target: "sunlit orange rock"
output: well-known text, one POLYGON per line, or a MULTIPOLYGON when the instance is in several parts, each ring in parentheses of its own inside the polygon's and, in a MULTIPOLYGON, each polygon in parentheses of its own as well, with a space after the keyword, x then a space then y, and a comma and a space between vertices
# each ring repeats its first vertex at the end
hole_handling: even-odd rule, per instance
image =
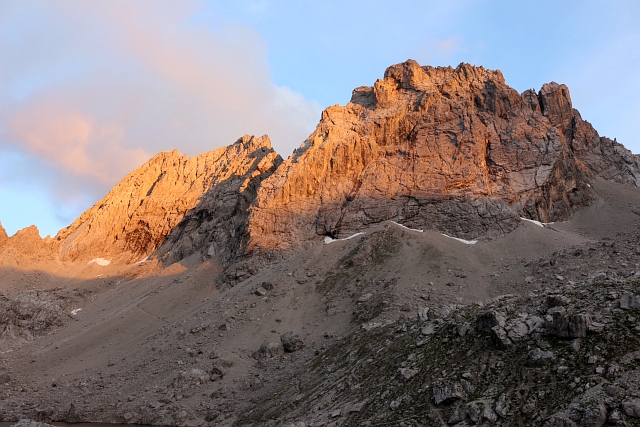
POLYGON ((9 238, 6 232, 1 223, 0 224, 0 248, 2 248, 7 242, 9 238))
POLYGON ((562 220, 592 201, 595 196, 588 185, 597 173, 622 182, 637 183, 638 160, 622 146, 598 135, 572 106, 568 88, 555 83, 545 84, 537 95, 532 89, 520 94, 506 84, 501 72, 463 64, 456 67, 422 67, 413 60, 387 68, 384 77, 372 86, 354 89, 351 101, 345 106, 333 106, 326 109, 315 131, 296 152, 270 177, 263 182, 250 215, 250 250, 302 246, 323 236, 345 237, 385 220, 395 220, 412 227, 432 228, 464 238, 497 237, 517 227, 521 216, 545 222, 562 220))
MULTIPOLYGON (((272 149, 268 137, 255 138, 250 136, 245 136, 233 144, 190 158, 175 151, 159 153, 142 166, 131 173, 119 183, 102 199, 56 236, 60 249, 60 256, 62 260, 89 261, 99 257, 118 262, 135 262, 151 254, 160 247, 166 236, 179 225, 187 212, 193 210, 201 226, 208 218, 218 223, 233 219, 233 211, 238 208, 238 198, 247 198, 239 204, 248 204, 254 199, 246 194, 255 193, 255 188, 265 171, 269 171, 279 164, 280 158, 272 149), (225 214, 211 216, 209 212, 217 209, 225 214), (199 217, 197 212, 205 212, 199 217)), ((194 251, 193 245, 203 244, 210 236, 202 236, 202 241, 190 234, 192 230, 185 224, 171 240, 176 247, 167 248, 165 253, 180 252, 182 257, 194 251)), ((192 223, 192 217, 188 217, 188 223, 192 223)), ((207 241, 209 245, 216 243, 207 241)))

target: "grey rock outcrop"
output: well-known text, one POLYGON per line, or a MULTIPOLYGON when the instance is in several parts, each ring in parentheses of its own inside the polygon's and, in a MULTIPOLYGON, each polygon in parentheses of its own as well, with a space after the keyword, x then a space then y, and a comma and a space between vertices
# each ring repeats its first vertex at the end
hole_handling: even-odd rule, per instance
POLYGON ((592 322, 591 317, 587 314, 580 314, 570 315, 560 312, 555 312, 551 315, 549 315, 546 324, 546 330, 548 334, 563 338, 580 338, 586 336, 592 322))
POLYGON ((280 336, 280 338, 285 351, 288 352, 294 352, 304 347, 304 342, 300 336, 294 332, 290 331, 280 336))
POLYGON ((640 308, 640 297, 630 292, 626 292, 621 295, 619 304, 621 309, 626 310, 640 308))
POLYGON ((466 395, 460 383, 458 382, 449 382, 443 381, 433 386, 433 398, 436 405, 451 403, 455 401, 465 399, 466 395))

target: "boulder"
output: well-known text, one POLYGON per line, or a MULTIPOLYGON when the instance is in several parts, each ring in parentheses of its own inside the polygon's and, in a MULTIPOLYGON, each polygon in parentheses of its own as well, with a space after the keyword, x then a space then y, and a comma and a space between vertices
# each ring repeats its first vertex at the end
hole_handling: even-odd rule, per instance
POLYGON ((631 398, 623 401, 622 403, 622 407, 624 414, 630 417, 635 418, 640 418, 640 398, 631 398))
POLYGON ((258 351, 253 354, 253 357, 259 360, 269 359, 281 356, 285 354, 285 350, 282 343, 278 342, 270 342, 262 344, 258 351))
POLYGON ((626 310, 640 308, 640 296, 638 296, 628 292, 624 292, 620 298, 619 304, 621 309, 626 310))
POLYGON ((491 330, 491 335, 494 343, 500 348, 505 349, 513 346, 513 341, 509 337, 506 330, 499 326, 494 326, 491 330))
POLYGON ((505 323, 505 319, 504 315, 494 311, 487 311, 477 316, 476 322, 476 330, 491 333, 493 327, 497 326, 504 327, 505 323))
POLYGON ((533 366, 544 366, 550 364, 555 358, 553 352, 549 351, 544 351, 537 347, 528 353, 529 364, 533 366))
POLYGON ((294 352, 304 347, 304 342, 300 336, 294 332, 291 331, 284 334, 280 337, 283 347, 286 352, 294 352))
POLYGON ((433 386, 433 398, 436 405, 442 404, 446 404, 451 403, 458 400, 466 399, 466 395, 460 383, 458 382, 449 382, 443 381, 433 386))
POLYGON ((563 338, 579 338, 586 337, 587 333, 592 322, 590 315, 584 314, 567 315, 566 313, 555 312, 551 315, 547 316, 547 321, 545 327, 547 334, 563 338))

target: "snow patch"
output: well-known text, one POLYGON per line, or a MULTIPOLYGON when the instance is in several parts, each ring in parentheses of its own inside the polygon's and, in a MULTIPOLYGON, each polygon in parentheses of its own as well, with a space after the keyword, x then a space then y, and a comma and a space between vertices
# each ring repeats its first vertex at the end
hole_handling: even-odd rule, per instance
POLYGON ((421 232, 425 231, 421 229, 413 229, 401 224, 394 221, 390 221, 390 222, 411 231, 421 232))
MULTIPOLYGON (((341 239, 334 239, 328 236, 324 236, 324 243, 327 244, 337 241, 343 241, 352 239, 358 236, 366 234, 366 232, 359 232, 357 233, 352 235, 348 237, 341 239)), ((418 232, 423 232, 423 230, 419 229, 413 229, 393 221, 389 221, 392 223, 408 230, 418 232)))
POLYGON ((342 241, 349 240, 356 237, 360 235, 364 235, 366 233, 364 232, 359 232, 348 237, 341 239, 334 239, 328 236, 325 236, 324 241, 325 244, 328 244, 337 241, 342 241))
POLYGON ((103 258, 97 258, 88 262, 88 265, 95 263, 101 266, 106 266, 110 264, 112 262, 103 258))
POLYGON ((520 219, 524 221, 527 221, 544 228, 546 225, 550 225, 554 223, 553 222, 547 223, 543 223, 538 221, 525 218, 521 217, 520 219))
POLYGON ((450 236, 443 233, 442 235, 448 238, 450 238, 461 242, 465 244, 471 245, 476 244, 478 240, 467 240, 450 236))
POLYGON ((71 311, 71 315, 75 316, 75 314, 76 316, 78 312, 82 310, 81 308, 76 308, 78 309, 75 309, 71 311))
POLYGON ((134 265, 138 265, 148 260, 149 256, 146 256, 139 261, 134 264, 134 265))

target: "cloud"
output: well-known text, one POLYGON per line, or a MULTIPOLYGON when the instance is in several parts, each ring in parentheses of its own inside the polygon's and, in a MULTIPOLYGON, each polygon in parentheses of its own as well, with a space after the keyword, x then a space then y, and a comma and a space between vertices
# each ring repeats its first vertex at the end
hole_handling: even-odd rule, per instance
POLYGON ((464 39, 460 36, 456 36, 445 38, 439 38, 429 34, 424 41, 415 48, 415 50, 417 57, 422 63, 434 65, 440 63, 448 63, 457 56, 466 51, 466 50, 463 44, 464 39))
MULTIPOLYGON (((264 41, 255 30, 237 23, 214 19, 206 24, 197 19, 201 13, 212 13, 204 2, 179 0, 151 1, 100 0, 88 2, 77 0, 42 1, 18 0, 2 2, 0 12, 0 132, 0 157, 18 151, 26 164, 34 168, 46 163, 51 183, 64 177, 66 192, 84 200, 97 200, 105 190, 158 151, 174 149, 194 155, 231 143, 244 134, 269 135, 277 151, 285 157, 305 139, 317 122, 322 107, 288 88, 272 83, 264 41)), ((8 181, 6 175, 0 176, 0 185, 12 185, 26 175, 19 172, 8 181)), ((71 203, 48 184, 42 183, 59 203, 71 203)))

